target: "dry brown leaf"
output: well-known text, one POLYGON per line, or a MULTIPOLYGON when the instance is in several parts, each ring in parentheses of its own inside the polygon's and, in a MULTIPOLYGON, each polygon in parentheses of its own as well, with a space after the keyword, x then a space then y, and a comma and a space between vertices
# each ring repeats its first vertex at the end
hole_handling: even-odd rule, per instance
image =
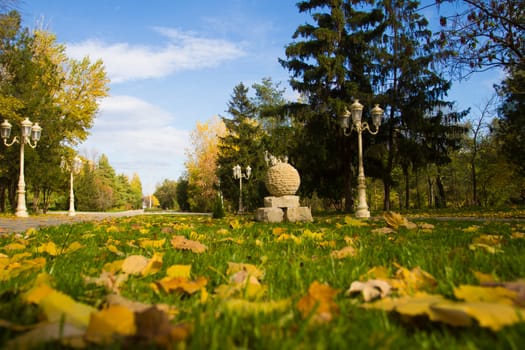
POLYGON ((383 298, 389 295, 392 289, 391 285, 387 282, 382 280, 373 279, 365 282, 356 281, 352 282, 350 288, 346 291, 345 295, 351 296, 356 293, 361 293, 365 302, 368 302, 378 298, 383 298))
POLYGON ((154 307, 135 313, 135 322, 137 330, 136 336, 127 338, 126 343, 128 348, 140 348, 142 344, 145 347, 150 347, 151 342, 166 349, 173 348, 174 344, 184 340, 190 336, 192 331, 192 326, 188 323, 171 324, 168 316, 165 312, 154 307))
POLYGON ((73 338, 81 339, 85 332, 85 328, 76 326, 59 321, 56 322, 40 324, 33 329, 14 338, 5 343, 5 349, 31 349, 43 343, 58 340, 64 341, 73 338))
POLYGON ((122 264, 122 270, 124 273, 131 274, 140 274, 148 264, 148 259, 145 257, 141 255, 132 255, 130 256, 129 256, 125 259, 124 260, 122 264))
POLYGON ((395 232, 395 230, 389 227, 383 227, 381 228, 377 228, 372 230, 371 232, 377 234, 389 234, 395 232))
POLYGON ((343 259, 347 257, 354 257, 358 254, 355 248, 351 246, 347 246, 339 250, 333 251, 330 254, 331 257, 335 259, 343 259))
POLYGON ((199 242, 191 240, 186 239, 184 236, 177 235, 172 237, 171 243, 174 248, 179 249, 186 250, 190 250, 195 253, 202 253, 206 251, 207 247, 199 242))
POLYGON ((388 226, 392 227, 393 229, 397 229, 400 227, 404 227, 408 229, 416 229, 417 225, 414 223, 409 221, 399 213, 388 211, 383 214, 383 216, 388 226))
POLYGON ((92 283, 99 286, 103 286, 107 291, 115 293, 120 293, 121 285, 127 280, 129 275, 125 273, 123 274, 116 274, 112 272, 102 271, 101 275, 98 277, 83 276, 84 282, 88 284, 92 283))

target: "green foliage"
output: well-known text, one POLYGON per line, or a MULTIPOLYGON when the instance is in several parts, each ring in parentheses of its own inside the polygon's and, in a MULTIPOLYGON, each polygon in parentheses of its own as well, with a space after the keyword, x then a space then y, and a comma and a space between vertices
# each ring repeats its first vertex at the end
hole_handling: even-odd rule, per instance
POLYGON ((263 177, 267 166, 264 161, 264 134, 261 126, 257 119, 257 108, 250 100, 248 96, 249 89, 240 82, 234 89, 228 105, 228 112, 232 118, 223 118, 227 131, 226 135, 220 138, 219 145, 219 152, 217 162, 217 175, 220 180, 221 190, 225 198, 235 203, 239 196, 243 196, 245 209, 252 210, 262 205, 263 198, 266 194, 263 177), (237 164, 241 166, 245 175, 245 170, 248 165, 252 168, 251 177, 247 180, 243 180, 243 193, 239 194, 239 180, 233 178, 232 168, 237 164))
POLYGON ((212 217, 215 219, 219 219, 224 217, 225 215, 225 211, 223 203, 223 200, 220 194, 217 194, 213 204, 212 217))
POLYGON ((179 200, 179 188, 181 181, 176 182, 171 180, 165 179, 160 186, 157 186, 155 191, 154 196, 158 199, 160 207, 165 210, 168 209, 175 209, 177 202, 182 210, 187 210, 183 205, 188 201, 183 202, 179 200))
MULTIPOLYGON (((61 159, 71 151, 71 147, 84 140, 93 124, 93 119, 98 109, 99 99, 107 95, 109 81, 101 61, 93 63, 87 58, 78 61, 67 57, 65 46, 57 43, 54 34, 39 30, 31 32, 26 28, 22 28, 20 16, 16 11, 0 15, 0 111, 4 117, 9 118, 13 126, 13 135, 19 135, 19 125, 25 116, 31 116, 32 122, 38 122, 43 129, 42 136, 37 148, 26 152, 27 161, 26 178, 27 188, 33 192, 35 208, 46 210, 53 193, 67 190, 66 182, 59 173, 61 159), (58 177, 59 181, 50 181, 58 177)), ((8 199, 11 207, 15 206, 15 188, 18 181, 18 153, 17 147, 11 147, 4 152, 0 166, 2 177, 0 188, 0 209, 6 209, 5 200, 8 199)))

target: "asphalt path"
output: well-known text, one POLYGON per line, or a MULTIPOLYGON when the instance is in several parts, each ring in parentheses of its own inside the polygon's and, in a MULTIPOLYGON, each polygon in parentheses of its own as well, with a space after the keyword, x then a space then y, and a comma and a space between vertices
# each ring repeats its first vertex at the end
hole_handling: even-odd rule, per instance
POLYGON ((37 229, 48 226, 58 226, 64 224, 69 224, 90 221, 99 221, 108 218, 122 217, 140 215, 144 214, 144 210, 129 210, 131 211, 111 212, 77 212, 75 216, 69 216, 67 212, 51 212, 44 215, 35 215, 24 218, 14 217, 0 217, 0 235, 10 234, 11 233, 24 232, 31 228, 37 229))

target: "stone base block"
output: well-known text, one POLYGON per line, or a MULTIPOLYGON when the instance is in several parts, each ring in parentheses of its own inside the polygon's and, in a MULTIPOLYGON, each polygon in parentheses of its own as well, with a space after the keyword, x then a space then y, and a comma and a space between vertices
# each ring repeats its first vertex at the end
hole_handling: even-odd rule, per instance
POLYGON ((284 216, 284 212, 282 209, 278 208, 258 208, 256 212, 256 220, 258 221, 272 223, 278 223, 283 221, 284 216))
POLYGON ((285 215, 285 220, 291 222, 312 222, 313 218, 311 213, 311 209, 308 207, 294 207, 290 208, 287 208, 285 215))
POLYGON ((269 196, 264 198, 264 206, 268 208, 296 208, 300 206, 299 201, 299 196, 293 195, 286 195, 284 196, 278 196, 280 197, 273 196, 269 196))

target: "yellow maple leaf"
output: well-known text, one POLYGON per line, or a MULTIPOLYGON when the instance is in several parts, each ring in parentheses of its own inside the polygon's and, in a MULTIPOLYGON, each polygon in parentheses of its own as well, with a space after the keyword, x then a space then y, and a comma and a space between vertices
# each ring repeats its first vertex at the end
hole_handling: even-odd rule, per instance
POLYGON ((478 231, 480 227, 481 226, 476 225, 472 225, 467 228, 463 229, 462 231, 466 233, 473 233, 478 231))
POLYGON ((472 272, 480 284, 481 283, 496 282, 497 279, 491 274, 485 273, 483 273, 479 271, 472 271, 472 272))
POLYGON ((96 309, 91 306, 76 301, 69 296, 58 291, 54 290, 39 300, 39 305, 49 322, 63 322, 72 324, 78 327, 87 327, 91 313, 96 312, 96 309))
POLYGON ((351 246, 347 246, 339 250, 332 251, 330 254, 331 257, 335 259, 343 259, 349 257, 354 257, 358 254, 357 253, 355 248, 351 246))
POLYGON ((119 256, 123 256, 124 254, 123 252, 118 249, 115 245, 110 244, 105 247, 111 252, 119 256))
POLYGON ((73 252, 80 249, 84 247, 84 245, 83 245, 77 241, 76 241, 74 242, 73 242, 66 248, 64 252, 69 253, 73 252))
POLYGON ((475 302, 455 303, 450 302, 446 303, 440 303, 433 305, 431 310, 454 315, 456 319, 461 315, 464 317, 469 316, 477 320, 480 326, 483 327, 488 328, 494 331, 499 331, 501 328, 518 323, 524 322, 525 318, 525 310, 511 305, 501 303, 479 302, 475 302))
POLYGON ((470 302, 490 302, 507 304, 512 306, 517 296, 517 292, 512 290, 507 289, 503 287, 498 286, 494 287, 488 287, 468 285, 461 285, 454 289, 454 294, 456 298, 470 302))
POLYGON ((97 343, 110 343, 113 339, 113 335, 132 335, 136 333, 135 319, 134 312, 126 307, 121 305, 111 305, 107 308, 91 314, 85 336, 88 340, 97 343))
POLYGON ((324 284, 314 281, 309 287, 308 294, 300 299, 297 303, 297 308, 298 310, 304 318, 311 317, 314 322, 325 323, 331 321, 339 312, 339 308, 333 299, 339 292, 339 290, 333 288, 326 284, 324 284))
POLYGON ((264 276, 264 271, 261 270, 254 265, 252 264, 242 263, 228 262, 228 268, 226 272, 226 274, 230 276, 240 271, 245 271, 249 275, 254 277, 258 279, 262 279, 264 276))
POLYGON ((390 281, 393 287, 397 289, 400 294, 410 294, 416 291, 425 290, 431 290, 435 288, 438 284, 434 277, 427 272, 423 270, 419 267, 416 267, 411 270, 395 264, 399 268, 396 272, 396 279, 390 281))
POLYGON ((133 274, 140 274, 148 264, 148 259, 145 257, 141 255, 132 255, 130 256, 129 256, 125 259, 124 260, 122 264, 122 270, 124 273, 133 274))
POLYGON ((207 279, 203 277, 200 277, 195 280, 189 280, 183 277, 166 277, 156 282, 156 284, 161 286, 164 291, 168 293, 175 291, 180 291, 188 294, 192 294, 198 291, 207 284, 207 279))
POLYGON ((163 253, 157 252, 155 252, 152 257, 148 260, 147 264, 141 272, 142 275, 145 276, 157 273, 162 268, 163 260, 163 253))
POLYGON ((349 216, 345 216, 344 220, 346 225, 355 227, 359 227, 368 226, 368 224, 366 221, 362 220, 355 219, 349 216))
POLYGON ((377 266, 368 270, 365 274, 361 275, 359 279, 362 281, 364 280, 373 279, 377 279, 388 280, 390 275, 389 271, 386 267, 382 266, 377 266))
POLYGON ((177 235, 172 237, 171 243, 174 248, 179 249, 186 250, 190 250, 195 253, 202 253, 206 251, 207 247, 199 242, 191 240, 186 239, 184 236, 177 235))
POLYGON ((19 242, 13 242, 3 247, 4 250, 7 251, 11 251, 22 250, 26 248, 26 244, 19 242))
POLYGON ((166 240, 165 237, 164 239, 154 240, 147 239, 143 239, 139 240, 139 246, 143 248, 152 248, 157 249, 162 248, 166 240))
POLYGON ((42 253, 46 253, 52 256, 56 256, 59 254, 58 249, 56 245, 53 241, 48 241, 50 242, 44 243, 37 248, 37 252, 42 253))
POLYGON ((494 246, 482 243, 473 243, 469 245, 469 249, 472 250, 482 250, 486 252, 492 254, 501 253, 504 251, 496 246, 494 246))
POLYGON ((169 277, 180 277, 189 278, 190 276, 192 264, 188 265, 173 265, 167 268, 166 275, 169 277))

